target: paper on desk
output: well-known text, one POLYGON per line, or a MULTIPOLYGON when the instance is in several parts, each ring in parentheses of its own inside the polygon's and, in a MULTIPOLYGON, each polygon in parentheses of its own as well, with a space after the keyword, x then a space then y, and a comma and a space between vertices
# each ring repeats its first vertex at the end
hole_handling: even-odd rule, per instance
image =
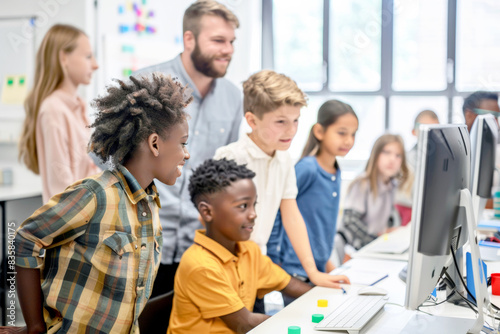
POLYGON ((393 238, 386 241, 382 241, 375 244, 371 247, 370 246, 370 251, 373 252, 378 253, 397 254, 401 254, 409 250, 409 240, 402 239, 397 239, 393 238))
POLYGON ((347 276, 352 284, 368 285, 372 285, 383 279, 389 275, 383 272, 376 272, 364 269, 354 268, 349 267, 343 268, 345 267, 340 267, 331 272, 332 275, 343 275, 347 276))
POLYGON ((477 227, 480 230, 486 230, 499 231, 500 229, 500 220, 496 219, 492 220, 480 220, 477 227))

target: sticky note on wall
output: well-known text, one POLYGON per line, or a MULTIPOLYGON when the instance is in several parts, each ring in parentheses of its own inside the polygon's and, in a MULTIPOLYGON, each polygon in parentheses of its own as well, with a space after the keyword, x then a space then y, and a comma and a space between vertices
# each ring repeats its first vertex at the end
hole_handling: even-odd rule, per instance
POLYGON ((15 74, 11 75, 7 75, 2 79, 1 90, 1 103, 6 104, 23 104, 27 94, 28 90, 27 88, 26 75, 22 74, 15 74))

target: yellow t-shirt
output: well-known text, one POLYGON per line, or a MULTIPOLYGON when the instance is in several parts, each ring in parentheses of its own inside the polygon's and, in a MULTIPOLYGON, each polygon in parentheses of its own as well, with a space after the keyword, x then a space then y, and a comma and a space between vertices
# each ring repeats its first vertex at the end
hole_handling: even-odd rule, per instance
POLYGON ((287 286, 291 278, 285 271, 271 261, 269 257, 262 255, 258 245, 251 241, 237 242, 237 256, 235 256, 220 244, 205 235, 205 231, 198 230, 195 234, 194 243, 183 255, 175 277, 173 306, 167 334, 194 333, 234 333, 219 317, 236 312, 245 307, 249 310, 253 310, 254 303, 257 295, 261 298, 267 293, 274 290, 282 290, 287 286))

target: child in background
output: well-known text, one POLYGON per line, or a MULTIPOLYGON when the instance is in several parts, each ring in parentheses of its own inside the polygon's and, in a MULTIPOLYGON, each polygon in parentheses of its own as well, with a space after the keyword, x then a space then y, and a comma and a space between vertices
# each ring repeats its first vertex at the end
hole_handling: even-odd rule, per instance
MULTIPOLYGON (((416 117, 414 121, 414 126, 412 130, 412 135, 418 139, 419 132, 419 126, 422 124, 439 124, 439 119, 437 115, 434 111, 430 110, 422 110, 416 117)), ((413 171, 417 170, 416 169, 417 159, 417 144, 415 144, 411 150, 407 152, 407 155, 406 155, 408 167, 413 171)))
MULTIPOLYGON (((351 106, 337 100, 331 100, 324 103, 319 109, 317 117, 317 122, 312 128, 300 161, 295 166, 298 187, 297 204, 306 224, 310 242, 317 269, 322 272, 329 272, 335 268, 329 260, 333 247, 333 242, 335 237, 341 185, 341 175, 336 156, 345 156, 354 145, 355 135, 358 128, 358 119, 351 106)), ((308 282, 307 274, 301 264, 286 233, 274 233, 282 224, 281 213, 277 214, 275 228, 268 244, 268 255, 286 271, 291 275, 308 282)), ((289 298, 285 298, 285 306, 290 302, 289 298)))
POLYGON ((309 285, 292 278, 263 254, 254 242, 248 241, 255 225, 257 195, 255 185, 251 180, 256 174, 242 165, 238 165, 232 160, 209 160, 201 164, 193 173, 190 179, 189 188, 191 198, 206 225, 206 231, 196 230, 194 244, 184 253, 175 277, 173 307, 167 334, 202 333, 245 333, 267 319, 266 315, 251 312, 257 294, 261 297, 269 291, 280 290, 297 297, 311 289, 309 285))
POLYGON ((98 111, 89 148, 104 161, 111 159, 115 169, 76 182, 39 209, 21 225, 15 237, 18 295, 29 333, 79 333, 83 332, 104 333, 138 333, 138 318, 149 298, 160 261, 160 253, 163 239, 158 214, 159 199, 153 179, 172 185, 181 174, 182 167, 189 156, 185 146, 188 135, 185 107, 193 98, 186 94, 186 87, 163 75, 153 75, 152 78, 131 78, 130 84, 117 80, 119 87, 108 87, 106 96, 97 98, 94 104, 98 111))
POLYGON ((19 145, 19 157, 31 171, 41 176, 43 191, 43 203, 47 202, 52 196, 63 191, 66 187, 78 180, 97 173, 100 171, 88 155, 86 149, 91 133, 88 127, 89 123, 85 103, 78 95, 77 90, 80 85, 89 85, 92 74, 98 67, 92 51, 89 39, 84 32, 70 25, 57 24, 50 28, 46 34, 37 53, 34 86, 25 101, 26 116, 19 145))
POLYGON ((406 164, 403 140, 399 135, 386 134, 377 139, 374 145, 364 173, 351 182, 348 188, 344 204, 342 224, 338 232, 341 238, 337 238, 339 245, 334 245, 342 259, 344 252, 348 255, 364 246, 382 234, 390 231, 400 225, 399 215, 396 211, 394 205, 394 198, 397 187, 404 187, 408 177, 408 168, 406 164))
POLYGON ((255 183, 259 200, 255 230, 250 239, 257 243, 261 249, 263 254, 267 254, 266 246, 270 236, 278 210, 280 209, 282 217, 282 222, 293 247, 309 279, 316 285, 340 288, 340 282, 349 283, 348 278, 342 275, 334 276, 323 273, 317 269, 311 249, 306 227, 296 203, 297 187, 295 172, 291 157, 287 151, 296 132, 301 108, 306 105, 306 97, 293 80, 286 76, 270 70, 264 70, 252 75, 243 83, 245 119, 253 131, 243 136, 236 142, 220 148, 216 151, 215 159, 227 158, 234 160, 239 164, 247 164, 248 168, 256 173, 255 183))

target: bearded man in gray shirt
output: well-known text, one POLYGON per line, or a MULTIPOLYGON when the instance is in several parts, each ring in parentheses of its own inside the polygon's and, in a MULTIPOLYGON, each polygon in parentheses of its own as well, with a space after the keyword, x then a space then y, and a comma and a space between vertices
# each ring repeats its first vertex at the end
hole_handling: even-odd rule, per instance
POLYGON ((194 100, 186 109, 190 116, 189 123, 189 139, 188 150, 191 155, 175 185, 171 187, 156 181, 161 203, 160 218, 163 230, 163 242, 161 264, 155 281, 151 298, 172 290, 175 273, 183 253, 193 242, 195 230, 202 227, 198 217, 198 212, 189 198, 188 183, 193 170, 206 159, 213 157, 216 149, 237 140, 243 114, 241 92, 236 86, 224 78, 233 53, 233 43, 235 39, 235 29, 239 27, 239 19, 228 9, 217 1, 201 0, 193 3, 185 12, 183 20, 183 33, 184 51, 172 60, 140 70, 133 75, 157 72, 168 74, 192 88, 194 100))

